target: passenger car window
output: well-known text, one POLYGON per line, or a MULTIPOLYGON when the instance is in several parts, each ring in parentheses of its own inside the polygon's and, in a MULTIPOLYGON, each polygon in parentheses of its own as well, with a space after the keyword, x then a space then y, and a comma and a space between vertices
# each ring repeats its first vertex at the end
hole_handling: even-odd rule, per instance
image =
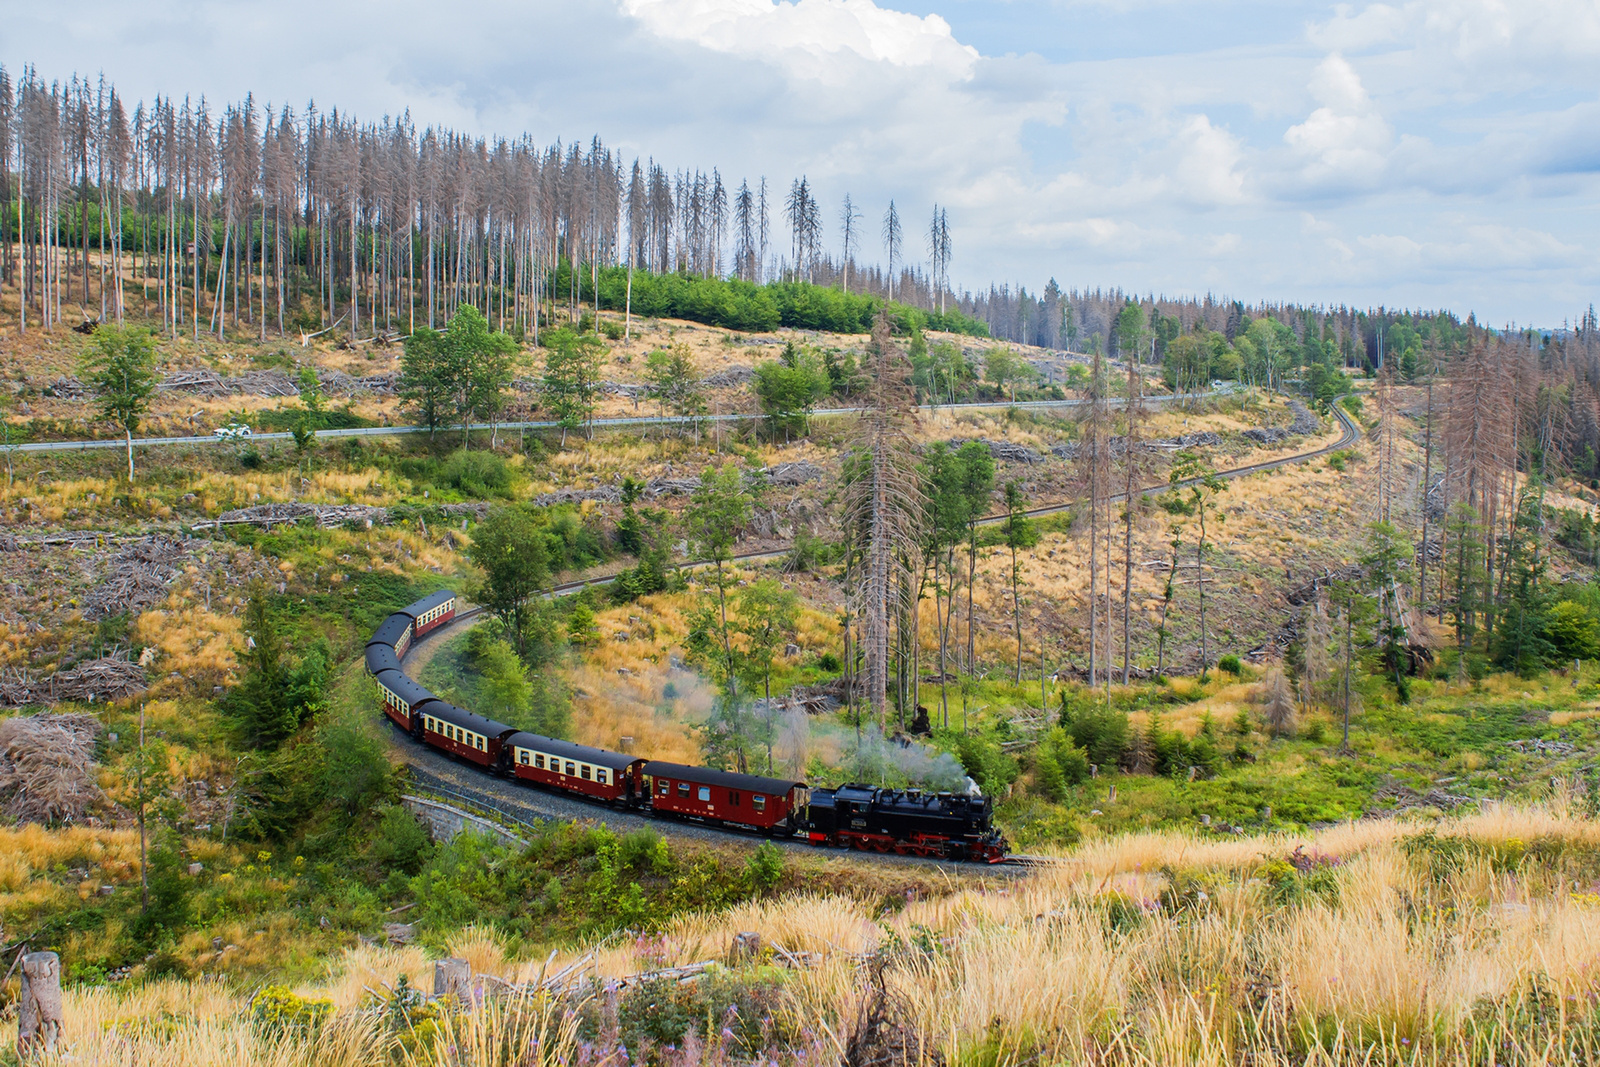
POLYGON ((698 788, 697 796, 699 800, 709 802, 710 800, 710 787, 702 786, 698 788))
POLYGON ((677 786, 678 796, 686 798, 690 796, 690 787, 689 783, 683 782, 679 782, 677 786))
POLYGON ((752 796, 752 805, 755 811, 760 812, 764 812, 766 805, 766 796, 757 794, 752 796))

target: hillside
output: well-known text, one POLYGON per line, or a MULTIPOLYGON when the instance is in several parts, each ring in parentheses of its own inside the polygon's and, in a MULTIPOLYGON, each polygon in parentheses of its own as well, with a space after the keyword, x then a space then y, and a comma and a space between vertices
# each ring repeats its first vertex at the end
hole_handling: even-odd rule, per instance
MULTIPOLYGON (((1422 538, 1423 468, 1438 479, 1442 450, 1427 453, 1426 386, 1356 381, 1345 404, 1357 439, 1328 404, 1240 384, 1146 408, 1129 472, 1125 408, 1016 406, 1014 400, 1086 400, 1092 357, 913 328, 893 338, 784 329, 747 334, 684 320, 601 312, 593 411, 570 427, 333 438, 335 428, 411 424, 395 389, 405 347, 354 338, 159 340, 145 435, 318 429, 319 436, 137 448, 131 482, 121 450, 11 451, 0 499, 0 804, 0 944, 58 950, 70 988, 67 1040, 79 1057, 317 1062, 489 1062, 540 1034, 542 1061, 683 1063, 823 1060, 909 1046, 961 1062, 1473 1062, 1591 1059, 1594 756, 1600 712, 1600 602, 1592 587, 1596 489, 1569 474, 1510 472, 1517 513, 1539 488, 1540 527, 1526 540, 1501 512, 1511 549, 1473 611, 1516 602, 1496 639, 1459 626, 1474 526, 1437 507, 1422 538), (1051 864, 990 869, 838 854, 592 815, 537 823, 512 849, 472 835, 435 843, 399 801, 439 772, 383 720, 361 648, 384 615, 441 586, 489 604, 494 580, 473 552, 514 513, 529 523, 516 547, 544 567, 519 631, 486 613, 429 640, 407 667, 440 695, 519 727, 660 758, 792 775, 822 787, 859 779, 896 787, 982 787, 1012 848, 1051 864), (993 474, 943 534, 932 492, 892 634, 883 714, 849 677, 863 610, 847 508, 859 476, 858 416, 765 411, 753 383, 762 364, 818 375, 812 409, 870 404, 874 347, 888 344, 922 405, 900 423, 910 463, 948 454, 993 474), (445 954, 506 982, 566 985, 466 1012, 408 998, 445 954), (703 384, 704 413, 745 419, 590 428, 589 417, 651 416, 670 403, 648 369, 664 351, 703 384), (1420 585, 1409 549, 1390 586, 1370 580, 1380 518, 1423 547, 1420 585), (1407 664, 1398 683, 1387 665, 1381 593, 1404 589, 1407 664), (681 986, 670 969, 728 957, 736 933, 759 932, 766 954, 681 986), (711 530, 697 516, 722 467, 744 518, 711 530), (720 532, 731 630, 718 653, 717 578, 704 546, 720 532), (1504 638, 1515 627, 1544 643, 1506 670, 1504 638), (1192 491, 1169 481, 1290 461, 1192 491), (1095 687, 1089 686, 1091 559, 1096 593, 1095 687), (1515 576, 1537 566, 1536 593, 1518 595, 1515 576), (863 987, 885 1022, 861 1023, 863 987), (1119 492, 1144 489, 1127 524, 1119 492)), ((119 435, 96 411, 81 360, 107 335, 6 330, 3 363, 9 429, 32 443, 119 435)), ((552 352, 523 337, 498 422, 550 418, 552 352)), ((1171 368, 1151 365, 1137 380, 1155 395, 1171 368)))

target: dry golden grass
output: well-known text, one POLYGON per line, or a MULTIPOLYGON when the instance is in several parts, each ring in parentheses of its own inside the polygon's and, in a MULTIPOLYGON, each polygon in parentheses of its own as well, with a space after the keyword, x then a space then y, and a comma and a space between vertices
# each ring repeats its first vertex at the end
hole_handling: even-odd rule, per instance
MULTIPOLYGON (((1477 844, 1442 875, 1403 845, 1419 828, 1395 820, 1344 824, 1314 834, 1202 839, 1171 831, 1097 839, 1059 854, 1058 864, 1010 881, 967 882, 895 912, 881 913, 853 897, 816 894, 750 902, 725 911, 681 917, 648 939, 618 938, 515 959, 493 931, 468 926, 449 940, 448 953, 469 960, 475 972, 522 983, 570 966, 599 979, 725 956, 735 932, 754 931, 785 952, 815 954, 820 963, 786 981, 793 1008, 819 1032, 836 1037, 847 1031, 864 987, 859 958, 893 944, 923 946, 900 951, 889 977, 922 1033, 949 1058, 999 1064, 1084 1061, 1113 1064, 1439 1064, 1465 1062, 1533 1063, 1598 1062, 1590 1034, 1600 989, 1597 897, 1547 865, 1492 863, 1490 850, 1539 841, 1600 850, 1600 827, 1557 803, 1541 807, 1493 807, 1437 823, 1435 832, 1477 844), (1330 874, 1337 892, 1277 903, 1262 868, 1298 844, 1339 861, 1330 874), (1177 912, 1157 904, 1172 868, 1208 889, 1177 912)), ((277 1064, 374 1062, 390 1047, 367 1008, 400 977, 427 989, 431 960, 418 948, 361 947, 344 953, 323 981, 304 983, 297 994, 331 1001, 338 1015, 315 1042, 289 1042, 248 1024, 246 1002, 215 981, 69 990, 67 1044, 76 1062, 277 1064)), ((571 1022, 544 1001, 512 998, 443 1019, 446 1040, 396 1050, 409 1063, 504 1064, 511 1048, 572 1048, 571 1022)), ((0 853, 48 863, 69 848, 20 831, 0 836, 0 853)), ((75 838, 70 849, 127 850, 126 834, 75 838)))

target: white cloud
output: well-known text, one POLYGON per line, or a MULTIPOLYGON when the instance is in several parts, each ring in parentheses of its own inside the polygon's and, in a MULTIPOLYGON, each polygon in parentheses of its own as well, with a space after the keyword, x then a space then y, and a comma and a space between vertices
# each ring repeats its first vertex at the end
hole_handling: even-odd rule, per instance
POLYGON ((955 40, 947 22, 937 15, 916 16, 879 7, 870 0, 622 0, 623 9, 661 37, 690 41, 716 51, 750 57, 776 57, 795 73, 831 81, 848 72, 834 61, 844 56, 906 67, 952 79, 970 78, 979 53, 955 40))
POLYGON ((1393 141, 1393 130, 1376 109, 1354 68, 1339 54, 1329 55, 1316 69, 1308 85, 1314 97, 1321 105, 1303 122, 1287 129, 1283 138, 1300 162, 1299 177, 1307 192, 1321 193, 1374 187, 1383 179, 1387 163, 1387 153, 1393 141))
POLYGON ((987 37, 968 33, 976 7, 899 11, 894 0, 452 0, 394 0, 379 19, 364 0, 151 0, 136 7, 99 0, 66 5, 0 0, 0 54, 13 70, 32 60, 48 78, 103 70, 133 98, 169 93, 335 105, 370 120, 409 107, 419 123, 444 122, 470 132, 586 140, 590 134, 671 167, 719 167, 726 180, 766 176, 779 192, 801 173, 812 179, 830 223, 846 190, 865 206, 871 230, 891 195, 918 234, 934 201, 950 208, 957 282, 985 288, 990 280, 1124 286, 1136 290, 1475 308, 1488 317, 1555 320, 1592 300, 1600 266, 1576 249, 1600 246, 1593 204, 1600 191, 1600 4, 1595 0, 1392 0, 1318 9, 1312 22, 1261 18, 1264 3, 1227 0, 1199 13, 1228 45, 1209 51, 1150 20, 1178 23, 1195 14, 1166 0, 1028 0, 982 8, 987 37), (1119 30, 1123 42, 1105 60, 1080 59, 1084 20, 1119 30), (1055 59, 1031 53, 1065 41, 1055 59), (1015 11, 1011 37, 997 34, 1015 11))

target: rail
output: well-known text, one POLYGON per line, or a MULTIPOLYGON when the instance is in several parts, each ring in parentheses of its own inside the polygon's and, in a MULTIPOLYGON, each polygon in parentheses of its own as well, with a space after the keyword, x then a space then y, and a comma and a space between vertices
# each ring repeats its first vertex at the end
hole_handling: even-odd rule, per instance
POLYGON ((462 806, 470 813, 493 822, 500 822, 538 836, 543 833, 544 828, 537 824, 521 818, 482 798, 483 794, 473 796, 444 786, 422 782, 418 776, 437 782, 438 778, 412 765, 409 769, 411 776, 409 791, 425 799, 433 799, 462 806))
MULTIPOLYGON (((584 425, 591 429, 602 429, 751 421, 764 417, 756 411, 695 417, 673 416, 637 416, 594 419, 584 425)), ((241 444, 253 441, 291 441, 293 432, 268 432, 239 438, 199 435, 138 438, 131 440, 131 447, 142 448, 157 446, 241 444)), ((934 412, 945 410, 979 410, 1001 408, 1035 409, 1070 408, 1088 404, 1087 398, 1014 402, 990 401, 920 406, 920 410, 934 412)), ((126 449, 130 443, 126 439, 98 438, 63 441, 22 443, 5 446, 2 450, 21 453, 102 449, 126 449)), ((374 437, 396 436, 435 432, 428 427, 412 426, 383 426, 317 430, 317 438, 374 437)), ((564 428, 561 422, 549 420, 524 420, 499 423, 472 423, 466 428, 472 432, 505 432, 517 430, 554 430, 564 428)), ((1195 394, 1166 394, 1144 398, 1145 404, 1204 398, 1218 393, 1214 390, 1195 394)), ((810 417, 823 418, 854 414, 865 409, 857 407, 815 409, 810 417)), ((1114 406, 1127 403, 1124 398, 1109 398, 1107 402, 1114 406)), ((439 428, 448 433, 462 431, 461 426, 439 428)))

